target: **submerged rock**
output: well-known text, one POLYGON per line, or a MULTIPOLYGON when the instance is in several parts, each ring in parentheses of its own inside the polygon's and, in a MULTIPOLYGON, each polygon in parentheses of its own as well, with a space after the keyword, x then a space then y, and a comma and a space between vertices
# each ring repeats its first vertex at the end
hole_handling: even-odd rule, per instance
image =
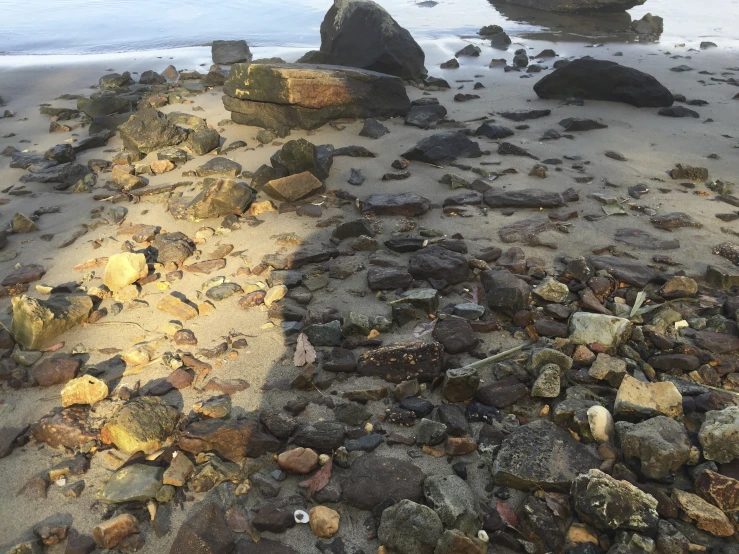
POLYGON ((533 9, 556 12, 583 12, 594 11, 615 12, 628 10, 636 6, 644 4, 646 0, 496 0, 504 3, 511 4, 533 9))

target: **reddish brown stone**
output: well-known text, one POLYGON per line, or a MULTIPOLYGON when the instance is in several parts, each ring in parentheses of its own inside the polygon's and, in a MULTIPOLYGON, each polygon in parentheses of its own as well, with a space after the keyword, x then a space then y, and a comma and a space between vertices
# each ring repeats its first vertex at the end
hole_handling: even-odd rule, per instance
POLYGON ((702 472, 696 480, 695 485, 695 489, 698 495, 720 508, 723 512, 730 513, 739 511, 739 480, 733 479, 712 471, 708 470, 702 472))
POLYGON ((277 452, 281 446, 281 442, 275 437, 261 430, 261 426, 257 421, 249 420, 228 420, 213 419, 198 421, 188 426, 184 431, 179 441, 179 447, 183 450, 195 454, 213 451, 232 462, 239 462, 245 457, 258 457, 268 452, 277 452))
POLYGON ((217 271, 226 267, 226 259, 214 259, 209 261, 200 262, 187 266, 186 265, 184 269, 189 272, 201 274, 209 274, 215 271, 217 271))
POLYGON ((445 453, 452 456, 459 456, 467 454, 477 449, 477 444, 471 439, 464 437, 449 437, 444 446, 445 453))
POLYGON ((250 384, 246 381, 242 379, 230 379, 224 380, 216 378, 213 378, 205 385, 204 390, 207 392, 213 391, 231 395, 249 388, 250 384))
POLYGON ((267 292, 260 290, 249 293, 239 300, 239 307, 246 308, 255 307, 263 304, 267 292))
POLYGON ((171 373, 168 377, 158 380, 149 390, 149 394, 156 396, 161 396, 166 394, 173 390, 181 390, 190 386, 194 380, 194 376, 190 373, 182 368, 178 368, 171 373))
POLYGON ((14 286, 14 285, 30 283, 39 280, 45 273, 43 266, 36 264, 28 264, 12 271, 0 284, 3 286, 14 286))
POLYGON ((68 408, 58 408, 45 415, 35 424, 31 428, 31 435, 36 441, 45 443, 54 448, 64 447, 73 448, 81 446, 88 442, 99 439, 98 433, 89 428, 87 424, 88 407, 82 406, 73 406, 68 408))
POLYGON ((76 358, 68 356, 58 356, 50 358, 46 358, 35 365, 31 370, 31 375, 36 383, 41 387, 47 387, 65 384, 74 378, 81 364, 80 360, 76 358))
POLYGON ((175 344, 180 345, 190 345, 194 346, 198 344, 197 339, 195 335, 191 330, 187 329, 181 329, 176 332, 173 337, 175 344))

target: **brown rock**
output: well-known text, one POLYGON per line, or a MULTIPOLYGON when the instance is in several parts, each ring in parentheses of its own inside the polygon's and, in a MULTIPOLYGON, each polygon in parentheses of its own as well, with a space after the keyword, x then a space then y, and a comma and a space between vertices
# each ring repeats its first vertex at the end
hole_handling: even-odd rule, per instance
POLYGON ((699 475, 695 482, 695 489, 697 494, 706 500, 717 506, 723 511, 727 513, 733 513, 739 511, 739 480, 734 479, 709 470, 705 470, 699 475))
POLYGON ((87 422, 88 408, 81 406, 73 406, 68 408, 58 408, 44 416, 35 424, 31 428, 31 434, 36 441, 45 443, 54 448, 64 447, 69 448, 77 448, 88 442, 100 439, 97 432, 88 427, 87 422))
POLYGON ((291 473, 306 474, 312 472, 318 465, 318 454, 312 449, 299 447, 281 453, 278 457, 278 465, 284 470, 291 473))
POLYGON ((20 267, 12 271, 0 284, 3 286, 12 286, 20 284, 30 283, 39 280, 45 273, 43 266, 36 264, 29 264, 20 267))
POLYGON ((230 554, 234 547, 234 540, 223 515, 217 505, 211 502, 202 506, 185 521, 179 529, 170 550, 170 554, 230 554))
POLYGON ((183 486, 194 469, 194 465, 184 453, 178 451, 174 451, 170 465, 165 471, 163 475, 163 484, 167 485, 171 485, 179 487, 183 486))
POLYGON ((126 537, 134 533, 138 532, 138 523, 135 517, 130 514, 123 514, 101 523, 93 528, 93 537, 98 547, 109 549, 118 545, 126 537))
POLYGON ((174 295, 169 295, 158 302, 157 307, 159 310, 186 321, 198 317, 198 310, 194 307, 174 295))
POLYGON ((263 191, 270 196, 278 200, 289 202, 295 202, 316 193, 323 185, 321 181, 315 177, 312 173, 306 171, 301 173, 270 181, 264 186, 263 191))
POLYGON ((724 513, 716 507, 694 494, 682 491, 678 489, 674 489, 672 495, 674 501, 687 517, 696 522, 697 527, 716 536, 727 537, 734 534, 734 528, 730 521, 724 513))
POLYGON ((338 532, 340 523, 340 514, 333 509, 323 506, 314 506, 309 512, 309 523, 314 535, 320 538, 329 538, 338 532))
POLYGON ((232 395, 238 392, 248 389, 250 386, 248 382, 242 379, 228 379, 224 380, 216 378, 213 378, 205 385, 204 390, 207 392, 214 391, 226 394, 232 395))
POLYGON ((251 420, 229 420, 211 419, 194 422, 186 428, 180 437, 179 444, 181 449, 194 454, 213 451, 232 462, 239 462, 245 457, 258 457, 267 452, 276 452, 282 444, 276 437, 262 431, 258 422, 251 420))
POLYGON ((377 376, 391 382, 397 383, 416 378, 422 382, 430 382, 441 373, 443 347, 437 342, 432 343, 413 342, 407 344, 377 348, 363 353, 359 358, 357 372, 363 376, 377 376))
POLYGON ((43 387, 48 387, 56 385, 65 384, 74 378, 81 364, 80 360, 74 357, 68 356, 57 356, 50 358, 46 358, 35 365, 31 370, 31 375, 38 386, 43 387))

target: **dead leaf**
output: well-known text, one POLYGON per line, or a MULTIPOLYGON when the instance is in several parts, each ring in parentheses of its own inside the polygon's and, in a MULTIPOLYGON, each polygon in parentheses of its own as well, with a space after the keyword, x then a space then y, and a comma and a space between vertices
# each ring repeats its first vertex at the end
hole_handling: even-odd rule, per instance
POLYGON ((437 320, 431 322, 425 323, 420 323, 415 327, 413 331, 413 335, 415 338, 419 338, 432 332, 434 329, 437 320))
POLYGON ((308 499, 315 493, 323 489, 330 481, 332 470, 332 460, 330 460, 325 464, 310 478, 299 483, 299 486, 303 488, 307 488, 308 499))
POLYGON ((516 529, 518 525, 518 519, 516 515, 507 503, 499 501, 496 504, 496 508, 500 516, 504 523, 510 527, 516 529))
POLYGON ((297 367, 301 367, 307 364, 313 364, 316 360, 316 354, 315 350, 304 333, 300 333, 297 340, 296 349, 294 356, 294 365, 297 367))
POLYGON ((60 342, 46 348, 42 349, 42 352, 55 352, 59 350, 64 347, 65 343, 64 342, 60 342))
POLYGON ((436 448, 427 445, 423 445, 422 451, 426 454, 431 456, 437 458, 443 457, 445 454, 444 450, 436 448))
POLYGON ((569 518, 570 510, 570 501, 567 495, 556 493, 544 492, 544 497, 546 504, 556 517, 565 519, 569 518))

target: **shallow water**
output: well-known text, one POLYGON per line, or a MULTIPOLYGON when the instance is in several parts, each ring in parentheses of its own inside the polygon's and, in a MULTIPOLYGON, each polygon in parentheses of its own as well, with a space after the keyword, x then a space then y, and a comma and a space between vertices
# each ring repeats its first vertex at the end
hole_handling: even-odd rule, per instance
MULTIPOLYGON (((0 52, 6 55, 23 54, 82 54, 133 51, 203 45, 215 39, 245 39, 253 46, 315 47, 320 43, 319 26, 332 0, 236 0, 214 3, 197 0, 81 0, 0 0, 0 52)), ((558 16, 496 4, 497 8, 487 0, 378 0, 390 13, 419 40, 474 34, 482 25, 500 24, 512 35, 532 38, 540 36, 549 40, 626 41, 634 39, 618 31, 628 28, 629 17, 638 18, 648 12, 660 15, 665 19, 665 33, 662 38, 662 44, 711 40, 723 46, 739 46, 739 0, 651 0, 626 14, 607 14, 596 16, 558 16)))

